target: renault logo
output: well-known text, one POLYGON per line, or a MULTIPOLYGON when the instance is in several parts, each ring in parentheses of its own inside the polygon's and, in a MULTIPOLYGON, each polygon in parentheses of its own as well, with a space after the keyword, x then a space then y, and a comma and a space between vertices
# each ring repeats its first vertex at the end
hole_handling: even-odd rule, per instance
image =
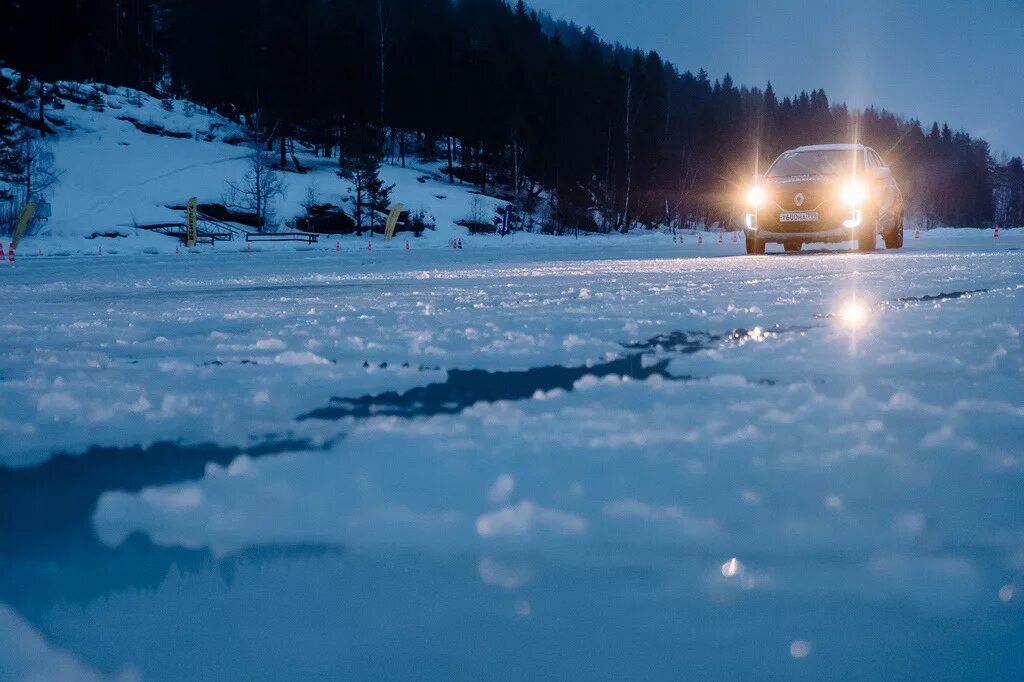
POLYGON ((802 193, 799 192, 794 195, 794 203, 797 207, 801 207, 803 205, 805 198, 802 193))

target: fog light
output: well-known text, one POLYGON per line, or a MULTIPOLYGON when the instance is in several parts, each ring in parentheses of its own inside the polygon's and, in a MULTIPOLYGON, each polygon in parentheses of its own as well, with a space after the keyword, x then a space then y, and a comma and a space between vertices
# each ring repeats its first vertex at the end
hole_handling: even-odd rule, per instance
POLYGON ((855 228, 861 225, 862 221, 862 214, 860 210, 854 210, 849 213, 847 218, 843 222, 843 226, 847 228, 855 228))

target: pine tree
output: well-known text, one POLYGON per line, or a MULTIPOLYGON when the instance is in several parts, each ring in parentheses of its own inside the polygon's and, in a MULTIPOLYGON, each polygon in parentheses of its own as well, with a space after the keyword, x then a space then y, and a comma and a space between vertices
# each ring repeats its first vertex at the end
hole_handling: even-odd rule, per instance
POLYGON ((362 234, 364 215, 368 216, 371 233, 375 223, 374 212, 384 187, 379 177, 380 161, 372 154, 363 154, 355 157, 350 157, 342 167, 339 174, 353 184, 354 200, 353 218, 359 234, 362 234))
POLYGON ((0 72, 0 201, 12 198, 11 190, 3 185, 10 183, 19 173, 19 161, 18 141, 21 131, 22 113, 13 82, 0 72))
POLYGON ((369 167, 364 181, 367 207, 369 211, 369 219, 371 234, 378 225, 383 226, 382 216, 388 213, 390 206, 390 194, 396 185, 384 183, 379 175, 380 167, 379 162, 369 167))
POLYGON ((368 218, 371 231, 376 221, 374 214, 377 206, 388 201, 391 187, 383 184, 379 177, 381 163, 379 155, 379 143, 380 135, 376 126, 370 125, 357 125, 348 130, 345 142, 346 150, 339 169, 339 175, 353 184, 354 197, 353 218, 360 235, 364 225, 364 216, 368 218))

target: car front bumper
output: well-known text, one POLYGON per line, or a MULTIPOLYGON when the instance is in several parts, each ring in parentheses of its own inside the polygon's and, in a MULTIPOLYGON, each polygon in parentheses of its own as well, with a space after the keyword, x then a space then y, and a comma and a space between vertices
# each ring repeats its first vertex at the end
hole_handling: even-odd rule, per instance
POLYGON ((870 230, 874 227, 864 220, 860 211, 856 211, 856 220, 852 220, 852 214, 846 217, 842 225, 821 222, 784 224, 776 222, 761 227, 753 214, 746 214, 745 219, 745 231, 749 236, 758 238, 767 242, 840 242, 854 240, 866 230, 870 230))
POLYGON ((765 241, 834 242, 849 241, 857 238, 864 226, 854 228, 841 227, 823 230, 792 232, 764 231, 750 231, 752 236, 756 236, 765 241))

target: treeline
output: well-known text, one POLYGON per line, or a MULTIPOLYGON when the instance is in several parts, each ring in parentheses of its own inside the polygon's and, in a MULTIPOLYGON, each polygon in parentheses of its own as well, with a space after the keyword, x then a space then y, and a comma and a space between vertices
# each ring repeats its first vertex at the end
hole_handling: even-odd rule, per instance
POLYGON ((592 31, 561 23, 554 30, 521 2, 512 5, 497 0, 69 0, 6 3, 0 21, 6 63, 47 83, 57 79, 93 80, 179 95, 238 118, 266 122, 262 135, 279 151, 282 168, 294 143, 306 144, 346 165, 354 159, 388 156, 404 163, 408 154, 445 160, 450 180, 475 183, 542 217, 547 228, 626 229, 639 225, 728 222, 755 168, 764 168, 782 149, 802 144, 857 140, 873 146, 890 162, 913 211, 931 223, 955 225, 1024 224, 1024 184, 1018 159, 996 164, 985 141, 937 124, 927 126, 873 109, 857 113, 830 102, 822 89, 781 99, 771 88, 738 87, 728 75, 713 82, 705 72, 681 72, 655 54, 603 43, 592 31))

